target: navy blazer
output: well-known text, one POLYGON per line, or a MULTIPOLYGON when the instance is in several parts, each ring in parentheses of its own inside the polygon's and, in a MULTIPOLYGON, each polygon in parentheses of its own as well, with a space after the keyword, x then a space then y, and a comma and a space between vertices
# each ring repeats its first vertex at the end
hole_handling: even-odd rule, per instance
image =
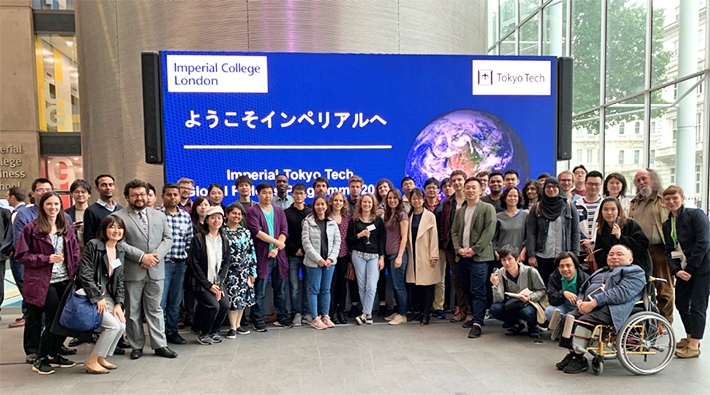
MULTIPOLYGON (((710 222, 707 216, 701 209, 689 208, 681 206, 678 212, 676 220, 676 229, 677 237, 687 261, 687 265, 685 271, 689 274, 704 274, 710 272, 710 222)), ((672 213, 669 213, 669 217, 663 224, 663 229, 665 244, 665 250, 671 271, 674 275, 681 270, 680 259, 671 259, 671 252, 675 251, 675 246, 671 236, 671 221, 672 213)))

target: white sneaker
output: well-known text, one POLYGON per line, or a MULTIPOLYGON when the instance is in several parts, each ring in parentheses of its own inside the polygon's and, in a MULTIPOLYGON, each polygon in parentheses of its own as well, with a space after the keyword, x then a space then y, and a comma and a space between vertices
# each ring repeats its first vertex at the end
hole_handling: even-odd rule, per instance
POLYGON ((384 318, 386 322, 387 320, 388 322, 393 320, 393 319, 399 314, 395 312, 390 315, 384 318))
POLYGON ((301 326, 302 324, 302 316, 300 313, 296 313, 294 316, 292 324, 294 325, 292 326, 301 326))
POLYGON ((407 317, 402 315, 397 314, 390 322, 389 320, 389 325, 396 325, 403 324, 407 323, 407 317))

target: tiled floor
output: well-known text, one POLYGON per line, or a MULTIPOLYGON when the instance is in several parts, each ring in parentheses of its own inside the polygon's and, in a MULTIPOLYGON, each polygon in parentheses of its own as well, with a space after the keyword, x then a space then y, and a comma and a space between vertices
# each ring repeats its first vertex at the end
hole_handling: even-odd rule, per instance
MULTIPOLYGON (((497 321, 488 321, 481 339, 467 339, 467 330, 446 321, 435 320, 426 328, 414 323, 393 327, 380 322, 368 327, 349 325, 318 332, 309 327, 286 329, 270 327, 268 333, 254 333, 211 346, 199 346, 190 333, 183 333, 190 344, 172 348, 181 355, 173 360, 156 357, 149 353, 135 362, 123 355, 110 358, 119 368, 107 375, 87 375, 80 366, 59 370, 51 376, 39 376, 25 363, 21 345, 22 329, 8 329, 7 324, 18 315, 11 309, 3 309, 3 319, 0 325, 0 394, 277 394, 415 394, 479 394, 494 393, 517 394, 619 394, 623 393, 652 394, 710 394, 710 354, 691 360, 675 360, 662 372, 653 376, 639 377, 631 375, 615 360, 607 361, 603 375, 598 377, 588 372, 571 376, 556 370, 554 365, 567 353, 549 340, 549 333, 543 333, 543 344, 535 344, 528 337, 507 338, 497 321)), ((77 363, 86 358, 90 348, 84 344, 73 358, 77 363)), ((676 334, 682 329, 677 322, 676 334)))

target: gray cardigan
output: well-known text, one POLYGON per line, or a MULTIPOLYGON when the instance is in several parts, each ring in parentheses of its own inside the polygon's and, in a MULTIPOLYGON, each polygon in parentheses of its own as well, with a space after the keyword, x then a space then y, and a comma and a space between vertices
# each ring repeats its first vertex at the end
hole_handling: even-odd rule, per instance
POLYGON ((540 302, 544 300, 546 296, 546 288, 540 274, 535 268, 518 263, 519 267, 518 283, 513 282, 506 277, 506 268, 499 268, 496 272, 500 280, 499 284, 492 287, 494 302, 503 302, 505 299, 505 292, 518 293, 528 287, 532 293, 529 299, 534 302, 540 302), (531 290, 529 284, 533 284, 531 290))
POLYGON ((321 257, 320 253, 321 249, 321 236, 320 229, 312 213, 306 217, 302 223, 302 240, 304 256, 304 265, 308 267, 319 267, 318 262, 322 259, 326 259, 330 258, 334 265, 337 259, 340 248, 341 240, 338 224, 332 218, 328 218, 326 224, 326 232, 328 243, 329 244, 327 249, 328 253, 328 257, 321 257))

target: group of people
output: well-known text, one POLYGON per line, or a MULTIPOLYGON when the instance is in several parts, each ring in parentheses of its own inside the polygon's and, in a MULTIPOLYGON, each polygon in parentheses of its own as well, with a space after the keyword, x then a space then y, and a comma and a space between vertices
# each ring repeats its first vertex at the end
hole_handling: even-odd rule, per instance
MULTIPOLYGON (((106 373, 117 367, 105 359, 128 348, 132 359, 141 359, 146 342, 143 323, 147 323, 150 346, 156 355, 173 359, 179 355, 167 345, 187 343, 177 330, 188 325, 200 345, 209 345, 249 333, 245 310, 256 332, 267 332, 267 322, 283 327, 309 325, 320 331, 354 320, 359 325, 371 325, 377 312, 392 326, 414 321, 426 326, 432 318, 446 319, 449 308, 454 314, 452 320, 469 329, 468 338, 479 338, 487 316, 502 320, 507 335, 540 337, 540 325, 554 327, 567 316, 620 325, 631 310, 617 308, 637 300, 648 275, 669 280, 658 288, 658 308, 672 322, 674 299, 688 336, 678 344, 678 357, 697 358, 704 329, 710 284, 710 233, 707 216, 699 209, 685 208, 683 191, 675 185, 662 190, 658 174, 650 169, 640 170, 633 181, 638 191, 633 200, 626 197, 627 181, 619 172, 604 176, 581 166, 553 177, 546 173, 518 188, 519 178, 515 170, 472 175, 456 169, 446 180, 428 179, 420 189, 410 176, 401 181, 401 192, 388 179, 377 181, 375 194, 362 193, 363 179, 355 175, 348 180, 349 197, 336 190, 329 194, 328 180, 319 176, 312 184, 317 196, 306 205, 306 184, 290 185, 285 174, 255 186, 246 175, 234 181, 241 197, 225 207, 222 186, 210 185, 207 196, 194 198, 194 181, 185 178, 162 187, 162 207, 155 208, 155 187, 136 179, 124 185, 125 209, 114 200, 114 177, 100 174, 94 182, 100 196, 95 204, 87 204, 93 188, 83 180, 74 181, 70 189, 74 204, 65 210, 49 179, 33 181, 29 206, 24 206, 26 191, 12 187, 7 195, 14 212, 2 209, 4 232, 1 253, 10 259, 13 275, 23 296, 23 316, 10 326, 24 326, 23 347, 34 372, 51 375, 56 367, 75 366, 66 357, 77 350, 63 346, 66 336, 76 338, 70 344, 96 342, 84 366, 88 373, 106 373), (66 297, 80 289, 103 315, 99 334, 75 331, 59 323, 66 297), (273 293, 274 313, 267 317, 265 299, 269 278, 273 293), (607 297, 615 286, 628 287, 626 300, 607 297), (390 287, 396 304, 389 311, 385 295, 390 287), (606 289, 587 297, 601 283, 607 283, 606 289), (226 333, 220 331, 225 321, 230 325, 226 333)), ((586 369, 586 360, 563 334, 561 344, 573 350, 557 367, 573 374, 586 369)))

